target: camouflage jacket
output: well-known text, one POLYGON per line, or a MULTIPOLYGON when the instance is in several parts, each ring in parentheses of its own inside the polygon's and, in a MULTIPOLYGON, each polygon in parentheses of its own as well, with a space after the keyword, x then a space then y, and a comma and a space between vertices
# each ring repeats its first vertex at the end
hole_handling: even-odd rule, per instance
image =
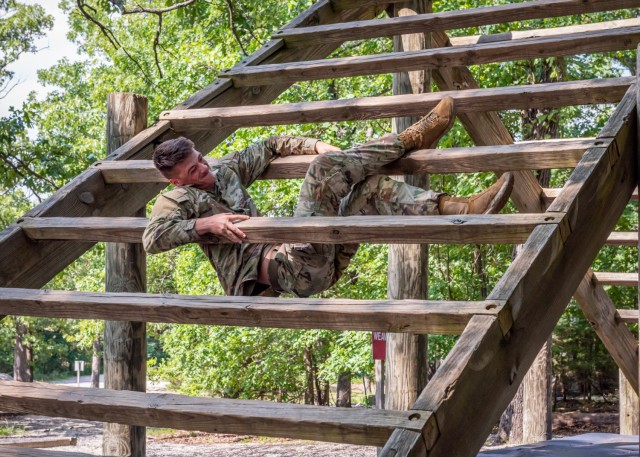
POLYGON ((195 219, 228 212, 253 216, 260 216, 258 211, 246 188, 261 175, 275 157, 302 154, 315 154, 315 139, 280 136, 256 143, 241 151, 224 156, 211 165, 211 169, 216 179, 213 188, 206 190, 185 186, 177 187, 159 196, 152 210, 150 221, 143 235, 143 247, 149 253, 157 253, 166 251, 187 243, 198 243, 206 254, 216 271, 225 293, 229 295, 253 295, 256 283, 262 251, 268 246, 264 244, 234 243, 219 243, 219 238, 211 234, 203 236, 197 234, 195 230, 195 219))

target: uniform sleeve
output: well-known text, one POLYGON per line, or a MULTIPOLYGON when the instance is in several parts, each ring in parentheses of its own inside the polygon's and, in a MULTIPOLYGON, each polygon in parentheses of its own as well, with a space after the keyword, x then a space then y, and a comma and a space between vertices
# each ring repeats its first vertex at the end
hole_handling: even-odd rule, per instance
POLYGON ((216 236, 209 234, 202 236, 196 233, 195 226, 197 217, 196 206, 191 202, 186 194, 178 195, 173 192, 159 196, 153 208, 150 221, 143 234, 143 247, 147 253, 153 254, 167 251, 179 246, 190 243, 213 243, 219 241, 216 236))
POLYGON ((222 159, 240 176, 242 184, 247 187, 253 183, 266 169, 271 161, 278 156, 301 155, 315 155, 315 145, 320 140, 308 138, 285 136, 275 136, 261 142, 255 143, 243 150, 227 156, 222 159))

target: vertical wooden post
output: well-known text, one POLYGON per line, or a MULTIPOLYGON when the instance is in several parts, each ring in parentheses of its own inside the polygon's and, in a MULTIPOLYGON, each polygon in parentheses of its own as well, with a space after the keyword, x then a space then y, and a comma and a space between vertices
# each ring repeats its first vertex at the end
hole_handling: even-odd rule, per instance
MULTIPOLYGON (((142 322, 105 321, 104 354, 105 388, 119 390, 146 391, 146 324, 142 322)), ((146 292, 146 258, 141 244, 113 243, 106 243, 106 292, 146 292)), ((145 128, 147 121, 147 97, 125 93, 112 93, 108 95, 107 110, 107 154, 109 154, 145 128)), ((144 457, 146 453, 146 429, 142 427, 107 423, 104 430, 103 443, 103 454, 121 457, 144 457)), ((143 208, 134 215, 145 216, 145 209, 143 208)))
MULTIPOLYGON (((621 384, 620 393, 620 402, 621 434, 631 430, 631 434, 640 434, 640 396, 636 394, 630 384, 620 371, 620 380, 624 379, 625 385, 625 391, 629 393, 624 402, 622 398, 623 394, 623 389, 621 384), (628 414, 632 420, 624 422, 625 432, 623 432, 622 416, 628 414), (623 407, 628 406, 623 412, 623 407)), ((637 137, 640 145, 640 72, 640 43, 637 48, 637 63, 636 74, 637 78, 636 89, 636 114, 638 122, 636 123, 637 137)), ((639 236, 638 255, 639 256, 638 263, 640 269, 640 238, 639 236)), ((638 302, 640 307, 640 280, 639 278, 638 290, 639 298, 638 302)), ((640 314, 639 316, 639 330, 640 328, 640 314)), ((638 369, 640 377, 640 363, 638 369)), ((637 152, 640 157, 640 148, 637 152)), ((640 223, 640 210, 639 212, 639 225, 640 223)), ((637 165, 640 167, 640 160, 637 165)))
POLYGON ((620 369, 619 372, 619 410, 620 434, 627 435, 636 435, 640 434, 640 412, 639 397, 620 369))
MULTIPOLYGON (((409 408, 426 385, 427 379, 427 335, 395 334, 388 333, 387 338, 387 348, 386 371, 387 388, 385 393, 386 409, 405 410, 409 408)), ((428 245, 389 245, 388 296, 394 299, 426 299, 428 291, 428 245)), ((429 92, 431 83, 430 71, 417 71, 409 73, 399 73, 394 75, 393 94, 419 93, 429 92)), ((420 34, 412 34, 394 38, 394 51, 406 51, 424 49, 430 46, 430 35, 420 34)), ((431 0, 416 0, 394 4, 394 16, 405 16, 431 12, 432 8, 431 0)), ((419 118, 394 118, 394 131, 398 132, 403 130, 419 118)), ((426 188, 430 185, 428 176, 412 177, 408 176, 404 180, 412 185, 426 188)))

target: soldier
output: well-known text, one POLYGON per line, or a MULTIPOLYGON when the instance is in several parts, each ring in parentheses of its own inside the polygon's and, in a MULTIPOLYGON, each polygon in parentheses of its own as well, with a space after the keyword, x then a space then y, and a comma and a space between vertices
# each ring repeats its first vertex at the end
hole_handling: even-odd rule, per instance
POLYGON ((306 297, 328 289, 337 281, 358 248, 357 244, 318 244, 314 243, 256 244, 245 242, 246 235, 234 224, 259 214, 246 188, 259 177, 275 157, 296 154, 319 154, 310 165, 301 189, 295 216, 419 215, 496 213, 506 204, 513 186, 513 176, 509 173, 503 175, 494 185, 477 195, 461 198, 418 188, 375 174, 380 167, 399 158, 407 151, 434 147, 437 142, 451 127, 455 119, 453 98, 445 97, 428 115, 398 135, 388 134, 378 140, 344 151, 315 139, 291 137, 273 137, 220 159, 210 166, 187 138, 179 138, 164 142, 156 148, 153 159, 156 167, 176 188, 158 197, 143 237, 144 248, 149 253, 163 252, 187 243, 199 243, 215 269, 226 295, 258 295, 270 288, 279 293, 290 293, 300 297, 306 297))

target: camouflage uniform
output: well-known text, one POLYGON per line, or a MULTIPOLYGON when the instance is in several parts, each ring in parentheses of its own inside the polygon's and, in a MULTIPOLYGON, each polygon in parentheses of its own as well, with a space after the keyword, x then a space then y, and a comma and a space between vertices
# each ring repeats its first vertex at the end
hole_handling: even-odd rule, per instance
MULTIPOLYGON (((285 244, 278 246, 259 244, 216 244, 217 238, 211 235, 202 238, 194 230, 195 218, 226 212, 255 216, 259 215, 245 188, 261 174, 276 154, 314 153, 315 140, 279 136, 252 146, 229 157, 222 158, 219 164, 211 166, 217 182, 213 189, 205 191, 189 187, 179 187, 160 196, 153 209, 151 221, 144 234, 143 241, 146 250, 151 253, 165 251, 182 244, 196 242, 200 244, 216 270, 226 293, 230 295, 251 295, 260 291, 256 283, 260 259, 271 249, 277 249, 275 260, 276 269, 271 276, 274 290, 301 296, 309 296, 327 289, 336 282, 357 250, 358 244, 335 245, 308 243, 285 244)), ((302 187, 295 216, 408 215, 437 214, 438 193, 421 189, 375 174, 380 167, 401 157, 405 151, 397 135, 388 135, 378 141, 341 152, 331 152, 318 155, 310 166, 302 187)))

